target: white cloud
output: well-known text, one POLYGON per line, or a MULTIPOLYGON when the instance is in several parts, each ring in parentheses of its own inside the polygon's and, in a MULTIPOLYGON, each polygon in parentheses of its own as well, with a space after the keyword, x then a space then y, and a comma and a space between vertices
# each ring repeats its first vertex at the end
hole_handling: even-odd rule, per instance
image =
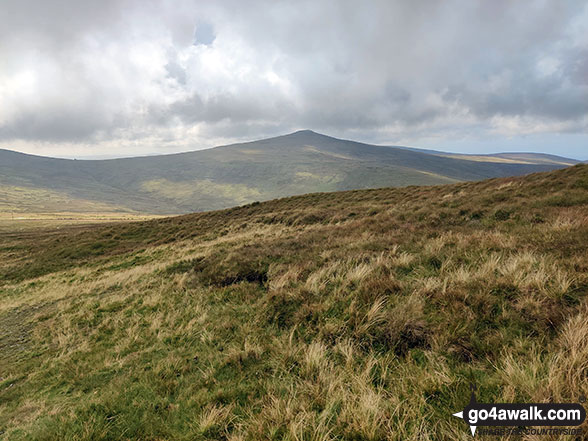
POLYGON ((377 142, 414 144, 428 139, 444 143, 452 139, 517 136, 566 132, 585 133, 588 128, 588 42, 585 37, 587 8, 584 2, 505 1, 489 2, 372 2, 361 4, 352 1, 236 2, 108 0, 103 2, 75 1, 7 0, 0 13, 0 146, 47 154, 76 151, 83 155, 126 155, 187 150, 307 128, 377 142))

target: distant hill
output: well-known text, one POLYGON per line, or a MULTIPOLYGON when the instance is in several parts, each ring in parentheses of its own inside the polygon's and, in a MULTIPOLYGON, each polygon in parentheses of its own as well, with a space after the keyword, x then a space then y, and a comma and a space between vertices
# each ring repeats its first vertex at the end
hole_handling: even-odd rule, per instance
POLYGON ((279 137, 178 154, 106 160, 71 160, 48 158, 0 150, 0 211, 17 211, 44 212, 131 211, 166 214, 212 210, 258 201, 305 193, 397 186, 440 184, 518 175, 567 167, 579 161, 549 155, 529 154, 463 155, 395 147, 378 146, 338 139, 306 130, 279 137))

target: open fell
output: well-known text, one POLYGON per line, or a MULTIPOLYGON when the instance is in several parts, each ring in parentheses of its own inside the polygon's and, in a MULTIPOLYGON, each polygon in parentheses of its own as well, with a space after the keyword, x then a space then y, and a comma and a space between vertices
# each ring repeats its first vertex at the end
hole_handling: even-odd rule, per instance
POLYGON ((430 151, 372 145, 338 139, 306 130, 279 137, 179 154, 108 160, 85 160, 81 161, 47 158, 0 150, 0 212, 33 212, 37 213, 74 212, 116 212, 162 214, 176 214, 225 208, 237 205, 305 193, 397 186, 443 184, 525 174, 556 169, 575 164, 574 160, 553 156, 536 154, 480 155, 451 155, 430 151))
POLYGON ((134 213, 108 212, 86 212, 82 213, 76 212, 38 213, 31 212, 14 214, 15 213, 4 213, 0 212, 0 234, 9 234, 37 229, 43 230, 56 229, 60 229, 66 227, 76 227, 84 225, 91 226, 101 225, 111 223, 128 222, 145 220, 163 217, 156 215, 145 215, 134 213))
POLYGON ((16 232, 0 236, 0 432, 3 439, 227 440, 462 440, 471 439, 467 425, 450 415, 468 403, 470 381, 476 382, 480 401, 513 402, 576 401, 588 392, 588 164, 557 171, 472 183, 311 194, 224 210, 141 222, 66 230, 16 232))

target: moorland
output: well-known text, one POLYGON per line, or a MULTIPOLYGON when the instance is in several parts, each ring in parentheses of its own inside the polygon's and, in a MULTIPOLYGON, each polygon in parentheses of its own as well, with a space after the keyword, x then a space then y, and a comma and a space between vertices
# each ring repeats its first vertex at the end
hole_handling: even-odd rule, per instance
POLYGON ((578 165, 561 170, 474 182, 308 194, 215 211, 152 220, 3 232, 0 239, 0 438, 8 440, 94 440, 98 439, 183 440, 411 440, 472 439, 466 424, 451 415, 468 404, 471 382, 477 384, 479 401, 510 402, 576 401, 588 392, 588 165, 578 165))

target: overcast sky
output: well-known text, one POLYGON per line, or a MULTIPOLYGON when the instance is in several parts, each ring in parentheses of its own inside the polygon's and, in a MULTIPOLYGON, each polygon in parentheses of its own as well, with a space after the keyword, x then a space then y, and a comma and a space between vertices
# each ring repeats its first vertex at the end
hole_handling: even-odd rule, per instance
POLYGON ((0 5, 0 148, 61 157, 124 156, 183 151, 282 134, 306 128, 334 136, 380 144, 413 146, 463 152, 540 151, 588 160, 588 1, 435 0, 377 1, 263 1, 1 0, 0 5))

